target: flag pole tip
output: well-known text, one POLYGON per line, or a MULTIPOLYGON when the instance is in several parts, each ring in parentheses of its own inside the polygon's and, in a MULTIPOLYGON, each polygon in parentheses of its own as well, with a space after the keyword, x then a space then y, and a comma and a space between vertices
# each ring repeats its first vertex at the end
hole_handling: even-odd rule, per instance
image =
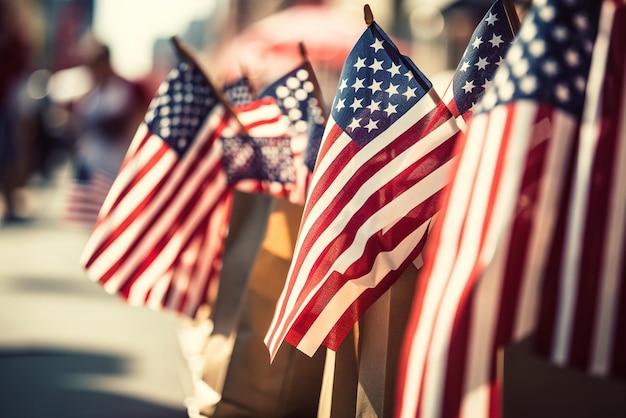
POLYGON ((365 21, 368 26, 372 24, 374 21, 374 19, 373 14, 369 5, 370 4, 365 4, 364 7, 364 15, 365 21))
POLYGON ((299 45, 299 49, 302 57, 303 59, 307 59, 307 56, 306 49, 303 42, 301 40, 298 45, 299 45))

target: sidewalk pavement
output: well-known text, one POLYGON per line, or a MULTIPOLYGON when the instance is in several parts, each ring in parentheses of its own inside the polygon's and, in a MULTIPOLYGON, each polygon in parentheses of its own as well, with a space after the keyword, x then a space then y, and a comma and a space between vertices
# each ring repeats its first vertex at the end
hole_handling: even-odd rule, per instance
POLYGON ((183 324, 170 313, 128 306, 117 298, 108 294, 98 285, 87 278, 78 261, 89 234, 88 230, 64 226, 59 220, 68 178, 67 171, 63 168, 50 184, 33 185, 25 190, 32 221, 0 225, 0 418, 33 418, 43 416, 50 418, 184 418, 188 416, 184 401, 193 391, 189 370, 182 355, 178 335, 183 324))

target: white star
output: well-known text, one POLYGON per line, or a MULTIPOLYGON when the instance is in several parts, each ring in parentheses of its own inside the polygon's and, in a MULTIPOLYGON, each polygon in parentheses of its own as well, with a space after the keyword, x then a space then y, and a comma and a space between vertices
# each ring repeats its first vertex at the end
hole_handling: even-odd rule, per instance
POLYGON ((558 72, 558 64, 555 60, 551 59, 550 60, 546 60, 542 66, 543 71, 549 76, 555 76, 558 72))
POLYGON ((370 104, 366 107, 371 111, 369 112, 379 111, 380 109, 380 105, 381 101, 376 102, 372 100, 370 104))
POLYGON ((527 42, 529 42, 537 37, 537 28, 535 24, 530 21, 528 21, 522 28, 519 33, 519 37, 523 40, 527 42))
POLYGON ((384 110, 387 114, 387 116, 390 116, 392 114, 397 113, 396 107, 398 106, 396 105, 392 105, 390 102, 385 110, 384 110))
POLYGON ((357 62, 353 65, 354 69, 355 67, 357 72, 362 68, 366 66, 365 63, 365 58, 358 57, 357 62))
POLYGON ((504 42, 501 35, 497 35, 494 33, 490 41, 488 42, 495 48, 499 48, 500 44, 504 42))
POLYGON ((336 104, 335 109, 337 111, 339 111, 345 107, 345 99, 339 99, 336 104))
POLYGON ((469 67, 470 66, 468 62, 467 61, 463 61, 461 68, 458 70, 465 72, 469 67))
POLYGON ((369 133, 374 129, 378 129, 377 122, 379 121, 375 121, 372 119, 370 119, 369 123, 364 127, 368 129, 368 133, 369 133))
POLYGON ((528 72, 529 68, 529 63, 527 59, 521 59, 511 66, 511 70, 514 75, 519 78, 523 76, 528 72))
POLYGON ((342 79, 339 87, 339 91, 342 92, 343 92, 344 89, 348 87, 347 84, 347 77, 346 79, 342 79))
POLYGON ((383 44, 381 40, 380 39, 376 39, 374 43, 371 45, 370 45, 373 49, 374 47, 375 52, 379 51, 378 50, 383 48, 383 44))
POLYGON ((405 72, 404 75, 406 78, 407 76, 407 81, 411 81, 414 77, 411 71, 412 70, 407 70, 406 74, 405 72))
POLYGON ((374 58, 374 62, 368 67, 372 69, 374 74, 378 71, 383 69, 382 65, 383 61, 380 61, 374 58))
POLYGON ((394 85, 393 83, 390 83, 390 86, 384 91, 386 92, 391 96, 395 94, 398 94, 398 85, 394 85))
POLYGON ((554 18, 555 14, 555 10, 554 7, 550 6, 545 6, 540 9, 538 14, 542 20, 546 22, 550 21, 554 18))
POLYGON ((556 86, 555 90, 555 94, 558 99, 563 102, 568 101, 569 101, 570 95, 569 89, 564 85, 560 84, 556 86))
POLYGON ((479 57, 478 63, 474 64, 479 70, 485 70, 487 65, 489 64, 487 57, 479 57))
POLYGON ((589 25, 589 21, 588 20, 584 15, 578 14, 574 17, 574 23, 577 28, 583 31, 587 29, 589 25))
POLYGON ((362 100, 364 99, 359 99, 355 98, 353 102, 350 106, 353 110, 355 112, 359 109, 363 108, 362 107, 362 100))
POLYGON ((488 24, 489 25, 494 25, 497 20, 498 22, 497 14, 492 14, 490 10, 488 14, 488 15, 485 19, 485 20, 488 24))
POLYGON ((354 83, 351 87, 353 87, 356 93, 360 88, 364 88, 364 79, 362 79, 356 78, 356 79, 354 83))
POLYGON ((372 80, 372 82, 369 87, 370 91, 371 89, 372 95, 378 91, 379 91, 383 90, 381 88, 382 81, 372 80))
POLYGON ((472 91, 475 87, 473 79, 472 81, 466 81, 464 86, 462 88, 466 94, 472 92, 472 91))
POLYGON ((353 118, 351 122, 348 126, 347 129, 351 129, 353 132, 356 128, 360 127, 360 123, 361 119, 359 118, 353 118))
POLYGON ((577 89, 581 92, 584 92, 585 90, 586 85, 586 81, 584 77, 579 76, 574 80, 574 84, 577 89))
POLYGON ((486 77, 484 81, 484 82, 481 87, 486 90, 489 85, 490 83, 491 85, 491 80, 488 80, 486 77))
POLYGON ((477 47, 478 49, 483 42, 482 39, 482 37, 476 37, 472 44, 473 48, 477 49, 477 47))
POLYGON ((527 94, 531 94, 536 90, 537 86, 537 81, 536 77, 530 75, 522 78, 519 85, 521 90, 523 92, 527 94))
POLYGON ((538 57, 544 54, 546 48, 545 46, 545 42, 542 40, 538 39, 533 41, 529 44, 528 50, 534 57, 538 57))
POLYGON ((387 70, 389 73, 391 77, 400 74, 400 65, 397 65, 393 63, 391 63, 391 67, 387 70))
POLYGON ((413 88, 407 87, 407 91, 404 93, 403 94, 406 98, 408 100, 413 97, 416 97, 415 93, 416 89, 417 88, 413 88))
POLYGON ((553 37, 558 41, 565 41, 568 37, 568 29, 560 25, 554 28, 553 33, 553 37))
POLYGON ((579 65, 580 59, 580 58, 577 52, 573 50, 569 49, 565 54, 565 60, 570 67, 574 67, 579 65))

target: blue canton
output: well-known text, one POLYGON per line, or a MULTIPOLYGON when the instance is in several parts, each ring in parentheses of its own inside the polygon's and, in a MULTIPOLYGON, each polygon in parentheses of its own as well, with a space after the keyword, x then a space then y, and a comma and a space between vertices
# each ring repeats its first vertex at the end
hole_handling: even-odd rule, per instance
POLYGON ((253 101, 254 97, 253 96, 251 85, 248 77, 245 76, 231 83, 224 86, 223 91, 225 97, 231 105, 235 107, 244 105, 253 101))
POLYGON ((378 25, 374 22, 366 30, 357 42, 344 64, 331 113, 334 120, 343 130, 348 135, 361 146, 365 146, 396 121, 421 99, 432 86, 430 82, 408 58, 401 55, 394 44, 378 25))
POLYGON ((198 68, 185 62, 181 61, 168 75, 167 79, 162 83, 145 116, 145 122, 150 132, 164 140, 181 157, 185 154, 197 136, 203 122, 217 103, 216 95, 205 76, 198 68))
POLYGON ((228 138, 222 138, 224 168, 226 173, 229 184, 233 184, 240 180, 249 179, 275 181, 283 184, 295 182, 295 174, 293 168, 293 161, 289 137, 267 138, 245 137, 237 136, 228 138))
POLYGON ((528 99, 558 108, 580 119, 582 112, 586 83, 590 66, 592 49, 598 29, 598 22, 601 2, 594 0, 536 0, 521 27, 518 37, 510 48, 505 59, 494 77, 494 82, 477 105, 476 112, 486 111, 497 105, 521 99, 528 99))
POLYGON ((303 66, 299 66, 288 73, 267 87, 260 95, 260 97, 271 96, 275 98, 282 111, 288 118, 290 126, 288 134, 293 135, 308 133, 310 122, 324 124, 321 106, 314 94, 315 86, 311 79, 311 75, 308 69, 303 66))
POLYGON ((506 11, 501 0, 497 0, 492 6, 476 28, 455 73, 452 85, 454 98, 460 114, 464 114, 471 109, 484 91, 486 86, 491 80, 494 73, 513 40, 515 36, 506 11))

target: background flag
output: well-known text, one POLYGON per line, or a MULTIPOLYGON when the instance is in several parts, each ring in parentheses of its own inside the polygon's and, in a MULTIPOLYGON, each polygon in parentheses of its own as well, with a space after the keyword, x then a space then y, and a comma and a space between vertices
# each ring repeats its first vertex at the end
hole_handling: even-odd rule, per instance
POLYGON ((119 295, 131 304, 170 309, 193 317, 200 303, 205 302, 210 283, 216 279, 221 266, 221 255, 231 202, 227 176, 222 163, 221 136, 233 119, 219 100, 214 89, 200 70, 190 62, 181 61, 162 84, 132 142, 119 173, 99 215, 98 221, 83 253, 82 261, 90 278, 98 282, 110 293, 119 295))
POLYGON ((534 2, 521 27, 518 36, 474 112, 441 214, 435 223, 423 269, 418 279, 411 319, 407 328, 400 366, 398 417, 497 417, 501 415, 497 355, 498 349, 529 334, 535 327, 540 280, 550 259, 549 244, 562 238, 557 232, 558 205, 568 193, 568 184, 579 138, 579 129, 593 45, 597 30, 600 3, 593 0, 544 0, 534 2))
POLYGON ((556 364, 580 368, 594 375, 626 378, 626 295, 626 174, 626 3, 607 0, 604 4, 598 37, 594 49, 574 175, 570 179, 568 194, 560 202, 556 229, 559 239, 553 239, 542 289, 542 304, 535 339, 539 352, 547 356, 556 364))
POLYGON ((76 167, 68 188, 66 205, 63 212, 63 222, 68 224, 73 225, 91 228, 95 225, 100 209, 114 181, 115 175, 107 173, 101 170, 97 170, 91 169, 87 164, 82 164, 76 167))
POLYGON ((441 191, 446 183, 447 169, 451 163, 454 140, 458 129, 449 111, 434 91, 431 84, 408 58, 401 55, 395 45, 376 23, 372 22, 363 34, 346 60, 318 157, 288 278, 278 303, 265 341, 273 358, 284 340, 311 356, 321 344, 335 351, 361 315, 421 253, 430 220, 438 210, 441 191))
POLYGON ((320 88, 312 66, 307 59, 303 57, 303 62, 267 87, 260 93, 260 97, 271 97, 275 98, 280 108, 285 115, 289 122, 288 134, 291 138, 291 145, 293 154, 296 182, 284 191, 286 196, 293 203, 304 205, 305 200, 318 152, 326 121, 326 114, 320 88))
POLYGON ((482 96, 486 87, 491 81, 495 72, 509 47, 513 41, 520 24, 515 8, 511 0, 496 0, 475 29, 455 72, 453 79, 443 96, 443 100, 451 111, 461 129, 465 131, 467 126, 466 122, 470 117, 473 106, 482 96))

